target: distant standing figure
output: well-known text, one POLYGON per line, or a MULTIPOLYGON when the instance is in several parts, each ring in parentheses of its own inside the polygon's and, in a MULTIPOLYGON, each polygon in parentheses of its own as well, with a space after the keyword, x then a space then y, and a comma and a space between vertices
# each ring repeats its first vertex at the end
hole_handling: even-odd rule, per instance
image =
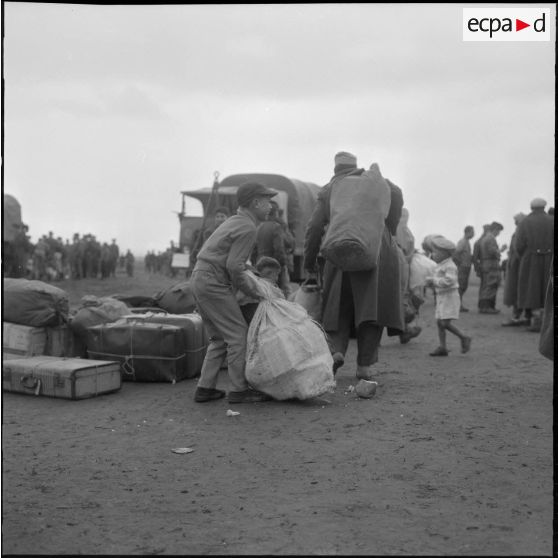
POLYGON ((525 309, 526 317, 530 319, 529 331, 540 331, 541 316, 533 315, 534 311, 542 309, 545 303, 545 294, 553 256, 554 244, 554 222, 552 217, 545 213, 544 208, 547 202, 541 198, 536 198, 531 203, 531 212, 519 225, 516 236, 516 249, 521 259, 519 267, 518 296, 518 306, 525 309))
POLYGON ((437 322, 439 341, 439 346, 429 356, 448 356, 446 341, 446 331, 449 331, 461 339, 461 353, 469 352, 471 345, 471 337, 466 335, 454 325, 451 321, 459 318, 460 301, 457 274, 457 267, 451 258, 456 246, 446 238, 439 236, 433 239, 433 252, 432 257, 437 264, 434 275, 426 281, 435 287, 436 293, 436 306, 435 315, 437 322))
POLYGON ((116 277, 116 270, 119 257, 119 248, 116 242, 116 239, 113 238, 111 243, 109 247, 110 252, 109 275, 112 277, 116 277))
POLYGON ((125 264, 126 272, 128 277, 132 277, 134 273, 134 264, 135 260, 134 256, 130 250, 128 249, 125 255, 125 264))
POLYGON ((467 291, 470 273, 472 265, 472 253, 470 241, 474 236, 475 232, 473 226, 466 226, 464 230, 464 237, 458 241, 456 249, 453 255, 453 260, 457 267, 458 289, 460 300, 460 312, 467 312, 470 310, 463 306, 463 294, 467 291))
POLYGON ((517 252, 516 245, 517 228, 526 216, 524 213, 520 212, 514 216, 514 220, 516 227, 510 241, 506 273, 504 284, 504 304, 509 307, 512 307, 512 318, 502 323, 502 326, 516 326, 529 324, 529 318, 521 319, 523 309, 518 306, 518 287, 520 257, 517 252))
POLYGON ((484 236, 480 241, 480 262, 481 284, 479 292, 479 313, 488 314, 495 314, 501 311, 495 307, 496 301, 497 291, 501 281, 500 256, 501 252, 497 242, 496 238, 503 229, 501 223, 493 222, 484 236))
POLYGON ((473 245, 472 256, 472 263, 475 273, 481 280, 481 289, 482 287, 481 259, 480 248, 481 242, 487 233, 490 227, 490 224, 484 224, 483 227, 483 231, 481 235, 473 245))

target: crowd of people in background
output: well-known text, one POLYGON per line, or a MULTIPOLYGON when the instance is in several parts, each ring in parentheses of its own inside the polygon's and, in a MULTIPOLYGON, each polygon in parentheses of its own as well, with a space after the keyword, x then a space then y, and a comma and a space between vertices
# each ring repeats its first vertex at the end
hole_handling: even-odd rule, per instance
POLYGON ((4 270, 6 276, 24 278, 49 282, 58 281, 66 279, 77 280, 115 277, 118 269, 122 270, 129 276, 133 276, 135 260, 133 253, 129 250, 122 254, 115 238, 110 242, 100 241, 91 233, 84 234, 74 233, 71 243, 69 239, 64 240, 59 236, 55 237, 52 231, 41 236, 36 243, 32 242, 28 234, 28 228, 25 224, 22 232, 5 252, 4 270))
MULTIPOLYGON (((548 284, 551 278, 554 246, 554 207, 545 212, 546 202, 543 198, 534 198, 530 205, 531 211, 528 215, 520 212, 514 216, 515 228, 509 247, 505 244, 499 245, 497 239, 504 227, 496 221, 484 225, 482 234, 471 247, 471 241, 475 235, 474 227, 469 225, 464 228, 464 235, 457 243, 451 257, 457 268, 458 291, 460 299, 460 312, 470 312, 463 304, 463 295, 467 291, 472 270, 480 280, 477 308, 480 314, 499 314, 502 310, 496 307, 496 301, 499 288, 503 287, 503 304, 512 310, 512 317, 501 324, 505 327, 516 326, 526 326, 527 331, 539 332, 548 284), (508 249, 508 258, 501 257, 508 249)), ((430 240, 441 235, 431 235, 423 241, 422 247, 426 254, 431 255, 430 240)))

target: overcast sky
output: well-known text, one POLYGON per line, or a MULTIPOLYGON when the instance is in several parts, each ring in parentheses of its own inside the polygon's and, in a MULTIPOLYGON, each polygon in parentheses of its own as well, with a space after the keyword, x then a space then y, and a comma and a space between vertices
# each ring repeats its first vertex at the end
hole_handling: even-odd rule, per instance
POLYGON ((334 154, 341 149, 353 152, 364 168, 377 161, 383 174, 402 188, 410 227, 419 242, 426 234, 439 233, 457 241, 468 223, 479 231, 483 223, 499 220, 505 227, 500 239, 507 242, 513 231, 513 214, 529 211, 530 199, 541 196, 554 206, 555 58, 555 4, 536 4, 553 10, 550 42, 463 42, 462 37, 462 7, 476 4, 139 5, 116 6, 4 2, 4 191, 18 198, 33 241, 50 230, 65 239, 77 232, 94 234, 102 241, 116 238, 121 248, 142 254, 149 250, 164 250, 171 240, 178 242, 180 191, 211 186, 214 170, 226 175, 247 172, 271 172, 324 185, 332 174, 334 154))

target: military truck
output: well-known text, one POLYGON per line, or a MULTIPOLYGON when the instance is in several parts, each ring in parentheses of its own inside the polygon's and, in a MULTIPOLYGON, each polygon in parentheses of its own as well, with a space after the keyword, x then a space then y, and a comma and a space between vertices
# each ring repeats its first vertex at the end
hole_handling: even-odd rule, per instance
POLYGON ((181 211, 178 215, 180 223, 180 230, 179 247, 181 252, 191 254, 200 230, 210 226, 213 213, 217 207, 226 206, 232 214, 237 210, 236 194, 238 187, 245 182, 258 182, 279 192, 273 199, 283 211, 282 216, 295 240, 294 257, 294 271, 291 275, 291 280, 300 281, 304 279, 303 267, 303 254, 305 229, 316 203, 317 195, 321 188, 316 184, 286 177, 278 174, 256 173, 237 174, 231 175, 220 181, 217 172, 212 186, 195 190, 181 191, 182 203, 181 211), (203 216, 186 215, 186 196, 199 200, 203 207, 203 216))

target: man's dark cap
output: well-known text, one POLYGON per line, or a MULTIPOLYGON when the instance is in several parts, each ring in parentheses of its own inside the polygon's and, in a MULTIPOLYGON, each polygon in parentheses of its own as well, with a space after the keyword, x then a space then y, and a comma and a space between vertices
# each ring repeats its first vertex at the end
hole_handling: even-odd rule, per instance
POLYGON ((278 192, 267 187, 262 184, 255 182, 247 182, 240 186, 237 191, 237 202, 239 206, 244 207, 248 206, 252 200, 258 197, 274 197, 278 192))

